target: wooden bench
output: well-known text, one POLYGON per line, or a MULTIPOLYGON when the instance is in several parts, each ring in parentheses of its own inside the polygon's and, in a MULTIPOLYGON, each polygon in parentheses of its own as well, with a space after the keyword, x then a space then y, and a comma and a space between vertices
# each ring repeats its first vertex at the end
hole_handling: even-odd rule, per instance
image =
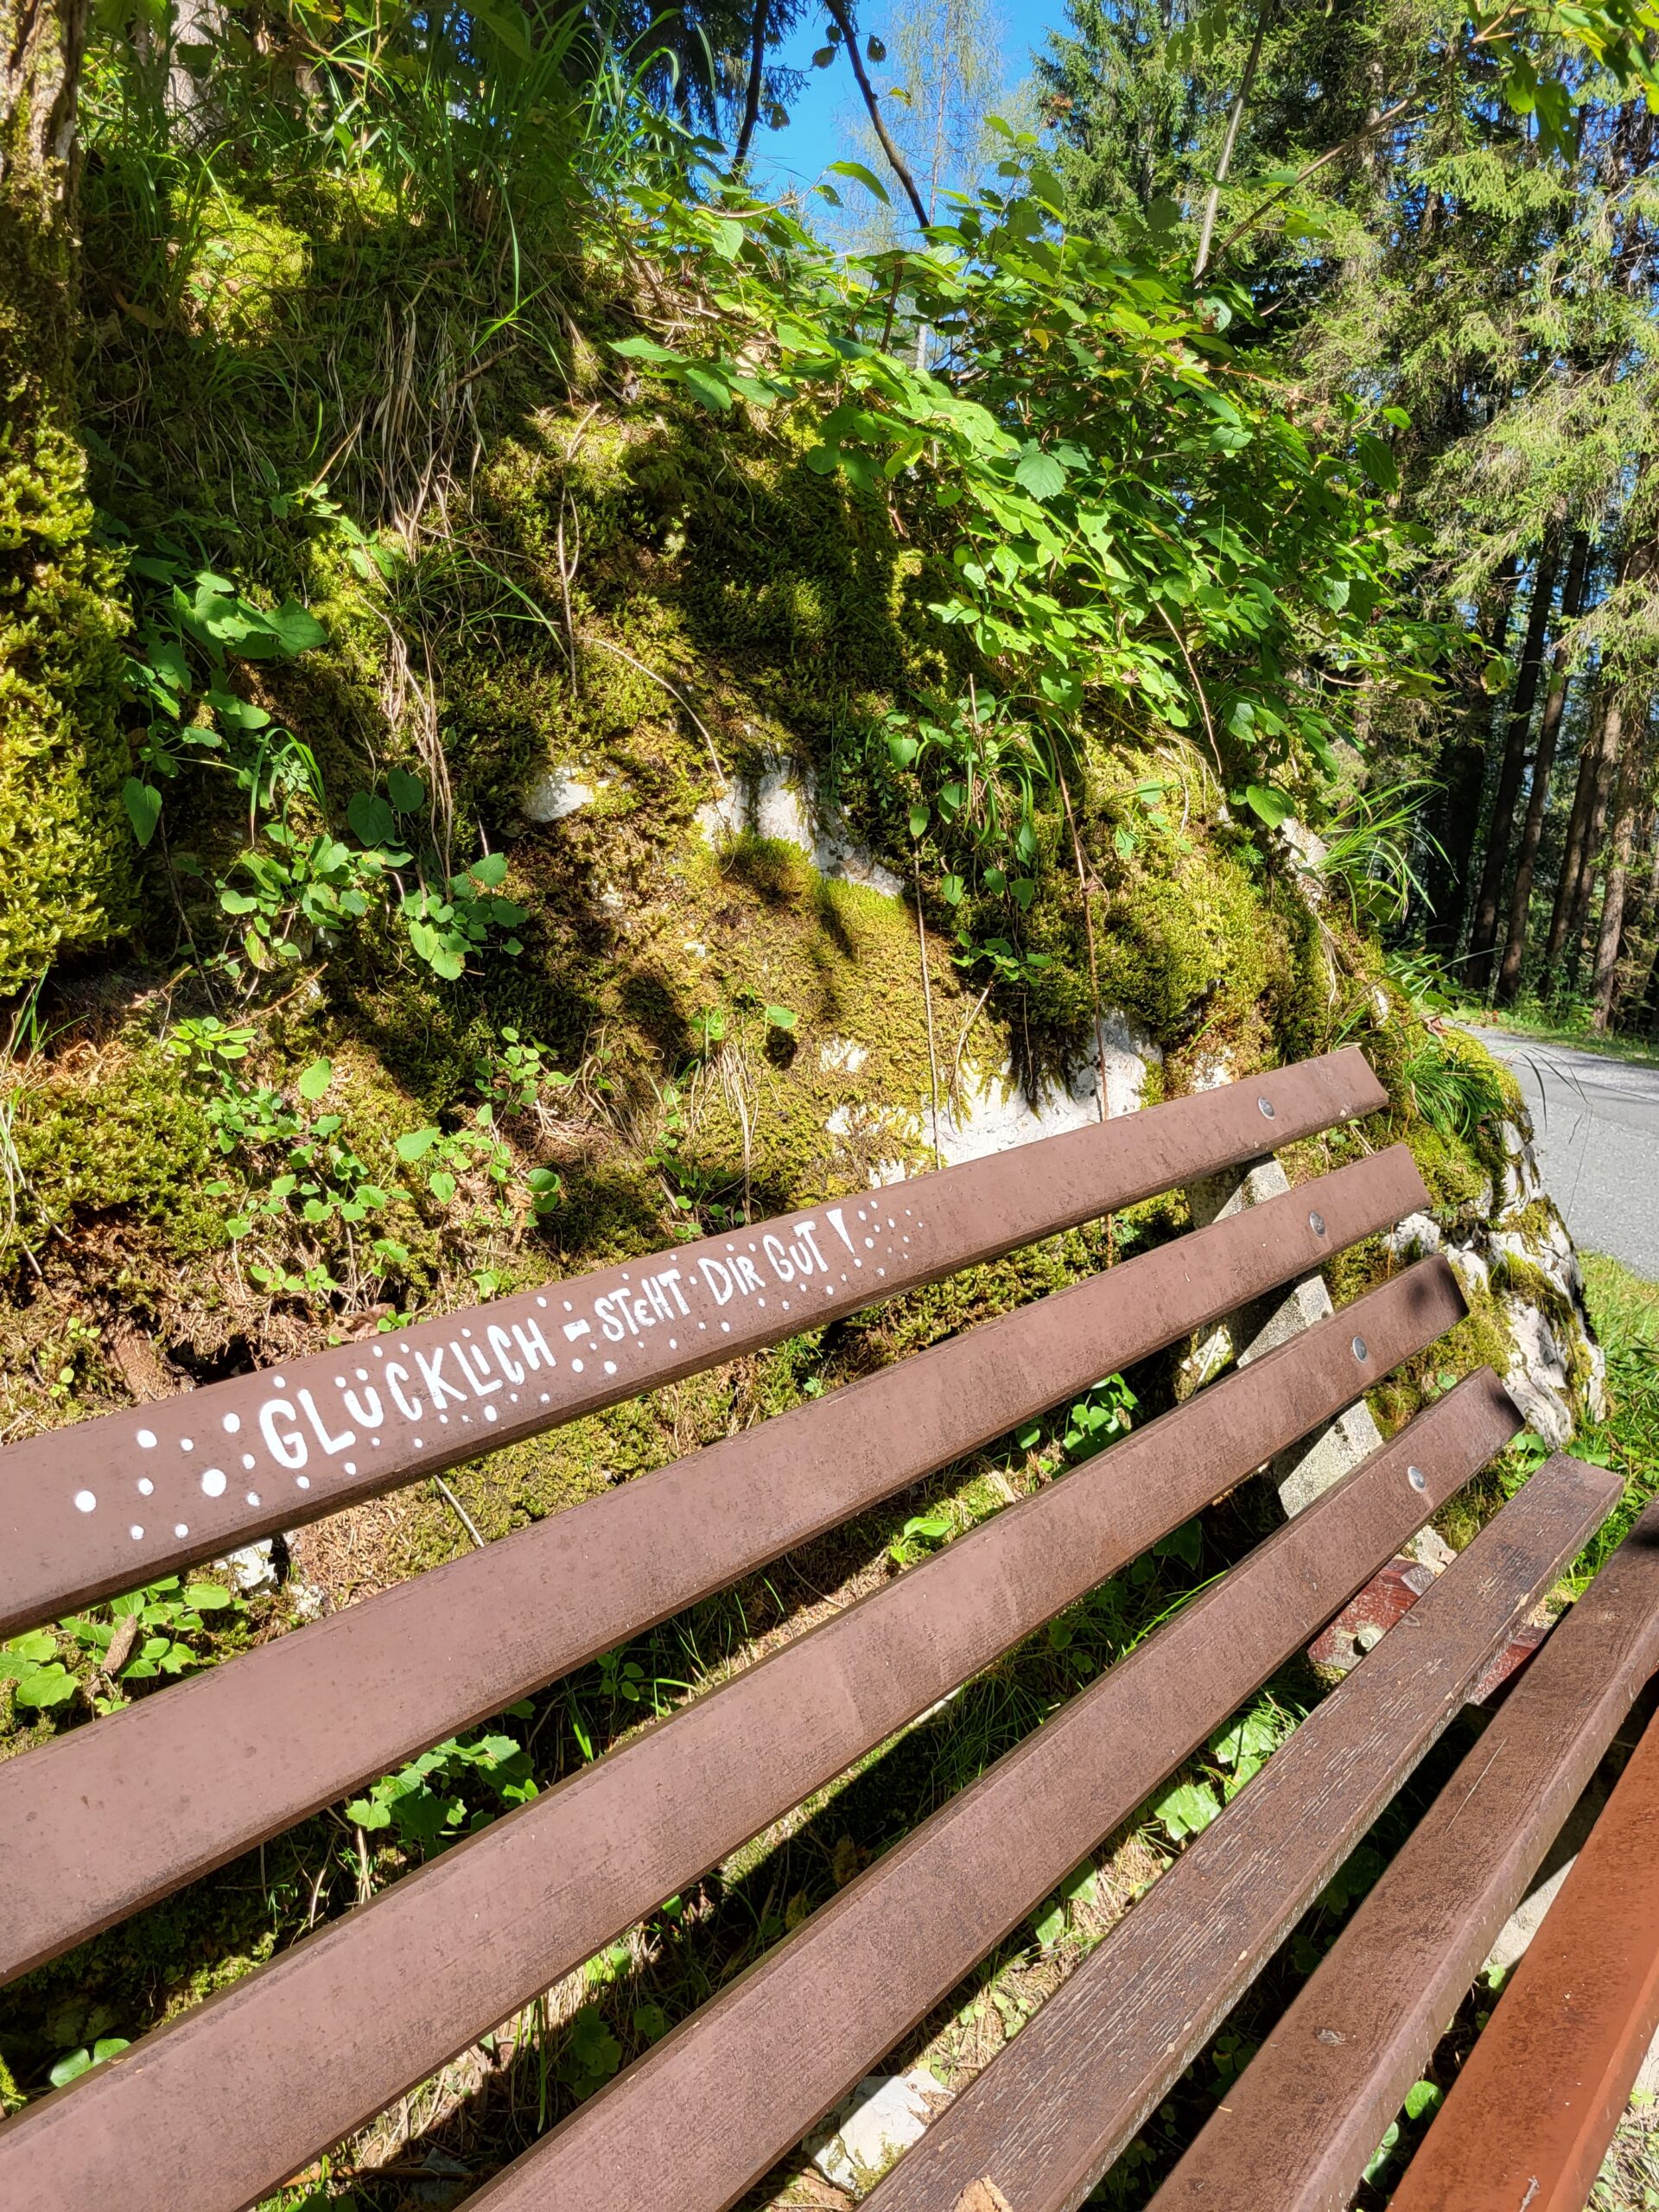
MULTIPOLYGON (((0 2127, 0 2202, 8 2212, 228 2212, 259 2198, 1179 1526, 1360 1399, 1458 1319, 1462 1304, 1444 1261, 1422 1261, 1211 1383, 0 2127)), ((0 1979, 61 1952, 515 1700, 1124 1368, 1286 1289, 1428 1202, 1403 1146, 1351 1163, 1242 1210, 196 1676, 0 1766, 0 1979)), ((0 1455, 0 1634, 15 1631, 1375 1111, 1385 1096, 1356 1051, 1251 1080, 10 1446, 0 1455)), ((1296 1651, 1519 1429, 1490 1371, 1465 1378, 1103 1674, 472 2200, 563 2212, 708 2212, 734 2203, 1296 1651)), ((1076 2205, 1216 2026, 1604 1516, 1618 1491, 1605 1471, 1555 1457, 1533 1476, 874 2192, 887 2211, 1076 2205)), ((1460 1830, 1449 1901, 1402 1975, 1411 2017, 1363 2079, 1342 2073, 1309 2138, 1349 2189, 1478 1959, 1659 1655, 1659 1528, 1628 1541, 1520 1680, 1478 1748, 1487 1812, 1460 1830)), ((1171 2202, 1233 2203, 1262 2145, 1228 2146, 1171 2202)), ((1437 1881, 1437 1808, 1343 1942, 1363 1924, 1423 1836, 1437 1881)), ((1361 1963, 1344 1999, 1378 1995, 1361 1963)))

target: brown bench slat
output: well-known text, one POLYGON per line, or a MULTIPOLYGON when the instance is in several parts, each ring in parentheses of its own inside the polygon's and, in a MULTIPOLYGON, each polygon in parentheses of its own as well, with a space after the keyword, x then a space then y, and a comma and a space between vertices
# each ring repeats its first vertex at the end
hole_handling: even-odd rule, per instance
POLYGON ((678 2212, 712 2212, 734 2202, 1135 1808, 1433 1510, 1516 1432, 1519 1420, 1494 1375, 1473 1376, 1262 1544, 1250 1556, 897 1846, 746 1974, 475 2197, 490 2212, 633 2212, 671 2202, 678 2212), (1422 1493, 1408 1481, 1409 1465, 1426 1474, 1422 1493))
POLYGON ((1039 1412, 1225 1313, 1427 1202, 1409 1153, 1401 1146, 1216 1224, 584 1503, 0 1766, 0 1981, 19 1974, 472 1723, 1039 1412))
MULTIPOLYGON (((266 2190, 605 1944, 607 1941, 1351 1397, 1361 1369, 1378 1374, 1450 1326, 1462 1304, 1445 1262, 1430 1260, 1224 1381, 656 1726, 124 2053, 0 2126, 0 2200, 13 2212, 103 2200, 119 2176, 139 2172, 168 2212, 220 2212, 266 2190)), ((1502 1387, 1488 1374, 1446 1397, 1412 1435, 1428 1490, 1411 1488, 1398 1450, 1357 1483, 1334 1490, 1257 1554, 1258 1566, 1190 1611, 1248 1649, 1249 1688, 1519 1425, 1502 1387)), ((1163 1694, 1223 1716, 1241 1695, 1226 1663, 1182 1642, 1185 1677, 1163 1694)), ((1141 1767, 1124 1811, 1187 1749, 1162 1713, 1140 1725, 1141 1767)), ((1148 1675, 1134 1662, 1120 1673, 1134 1691, 1148 1675)), ((1093 1749, 1079 1753, 1079 1774, 1102 1765, 1093 1749)))
MULTIPOLYGON (((871 2212, 936 2212, 987 2177, 1020 2212, 1070 2212, 1089 2194, 1452 1718, 1510 1628, 1544 1594, 1618 1501, 1618 1475, 1558 1456, 1540 1470, 1389 1634, 1270 1759, 1265 1768, 925 2136, 870 2200, 871 2212)), ((1503 2212, 1514 2212, 1520 2191, 1503 2200, 1503 2212)))
POLYGON ((0 1452, 0 1636, 170 1573, 824 1323, 873 1303, 1386 1104, 1385 1095, 1358 1050, 1353 1049, 891 1187, 799 1212, 352 1345, 13 1445, 0 1452))
POLYGON ((1659 1505, 1649 1509, 1522 1674, 1483 1734, 1251 2063, 1156 2196, 1155 2212, 1232 2212, 1239 2173, 1249 2172, 1257 2201, 1278 2212, 1343 2212, 1363 2171, 1643 1683, 1659 1663, 1659 1505))
POLYGON ((1391 2212, 1582 2212, 1659 2021, 1659 1724, 1649 1724, 1642 1740, 1391 2200, 1391 2212))

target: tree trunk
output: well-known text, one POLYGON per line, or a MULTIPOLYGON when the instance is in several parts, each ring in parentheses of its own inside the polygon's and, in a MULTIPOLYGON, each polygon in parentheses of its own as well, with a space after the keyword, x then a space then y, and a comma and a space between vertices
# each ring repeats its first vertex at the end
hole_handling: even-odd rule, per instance
POLYGON ((128 760, 116 722, 124 618, 115 593, 115 562, 97 544, 73 397, 75 110, 89 0, 0 0, 0 996, 17 990, 44 970, 60 949, 100 944, 127 921, 132 842, 121 817, 119 792, 128 760))
POLYGON ((1599 689, 1580 750, 1574 797, 1565 835, 1543 964, 1545 975, 1556 978, 1563 950, 1567 945, 1594 810, 1602 762, 1602 745, 1605 720, 1605 693, 1599 689))
POLYGON ((1631 854, 1639 806, 1645 748, 1645 729, 1634 715, 1623 728, 1620 706, 1615 702, 1609 715, 1609 747, 1618 750, 1618 764, 1612 841, 1594 970, 1592 1026, 1598 1033, 1605 1033, 1610 1025, 1616 1000, 1616 982, 1631 854))
MULTIPOLYGON (((1497 1005, 1512 1005, 1518 992, 1524 955, 1533 879, 1546 811, 1556 747, 1568 687, 1568 641, 1560 633, 1554 651, 1549 689, 1545 700, 1511 894, 1505 944, 1495 995, 1497 1005)), ((1560 632, 1564 634, 1580 614, 1589 553, 1588 533, 1574 532, 1561 600, 1560 632)))
POLYGON ((1605 677, 1609 698, 1601 709, 1601 733, 1590 811, 1568 917, 1567 966, 1567 988, 1576 989, 1587 944, 1590 914, 1614 780, 1618 765, 1618 739, 1623 720, 1611 702, 1612 678, 1605 677))
POLYGON ((1559 559, 1559 540, 1552 531, 1540 548, 1523 648, 1499 772, 1464 977, 1472 988, 1484 991, 1490 979, 1500 900, 1540 675, 1559 559))
POLYGON ((763 82, 769 0, 754 0, 752 19, 750 64, 746 87, 744 111, 734 156, 734 168, 741 168, 746 162, 757 124, 763 82))
MULTIPOLYGON (((1456 952, 1465 911, 1493 710, 1493 701, 1483 692, 1459 716, 1460 734, 1441 754, 1440 795, 1431 818, 1431 836, 1422 868, 1432 918, 1426 931, 1426 943, 1446 960, 1456 952)), ((1487 641, 1491 652, 1500 656, 1506 651, 1519 567, 1518 561, 1510 555, 1497 571, 1496 596, 1487 641)))

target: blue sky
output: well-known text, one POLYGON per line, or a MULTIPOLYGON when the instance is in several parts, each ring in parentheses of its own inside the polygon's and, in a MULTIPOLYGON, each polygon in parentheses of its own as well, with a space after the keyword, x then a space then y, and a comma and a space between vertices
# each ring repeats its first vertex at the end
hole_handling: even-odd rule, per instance
MULTIPOLYGON (((861 153, 852 137, 852 127, 862 110, 858 90, 843 56, 823 72, 810 70, 810 54, 824 43, 824 17, 820 10, 806 16, 785 45, 779 57, 785 66, 807 69, 810 77, 791 111, 790 124, 781 132, 761 131, 755 141, 753 167, 757 178, 805 188, 817 181, 830 162, 861 153)), ((1006 74, 1011 82, 1029 73, 1031 48, 1041 44, 1048 29, 1065 21, 1064 0, 1041 0, 1041 4, 1020 6, 1017 0, 1004 0, 1001 9, 1003 31, 1002 49, 1006 74)), ((867 5, 859 11, 862 29, 880 34, 886 28, 880 10, 867 5)))

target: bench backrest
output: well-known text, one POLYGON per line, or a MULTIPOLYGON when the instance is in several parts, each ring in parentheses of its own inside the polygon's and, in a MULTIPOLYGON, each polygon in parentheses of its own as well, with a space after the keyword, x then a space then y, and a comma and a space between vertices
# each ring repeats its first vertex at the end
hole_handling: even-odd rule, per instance
MULTIPOLYGON (((142 2172, 156 2202, 230 2209, 279 2182, 1299 1437, 1319 1429, 1393 1366, 1427 1348, 1463 1308, 1450 1269, 1423 1262, 1219 1382, 0 2128, 0 2197, 10 2206, 95 2202, 142 2172)), ((814 1535, 1192 1331, 1305 1276, 1344 1248, 1427 1203, 1403 1147, 1358 1160, 137 1703, 0 1768, 0 1973, 8 1976, 107 1924, 814 1535)), ((9 1534, 0 1592, 9 1627, 171 1570, 1377 1109, 1383 1096, 1361 1057, 1348 1052, 215 1387, 0 1453, 0 1507, 9 1534)), ((1470 1377, 1109 1673, 486 2194, 514 2202, 728 2203, 1513 1434, 1520 1422, 1490 1373, 1470 1377), (682 2144, 650 2099, 708 2135, 706 2170, 688 2195, 682 2144), (709 2093, 739 2094, 738 2123, 715 2126, 709 2093), (803 2041, 791 2006, 810 1986, 817 2024, 803 2041)), ((1505 1566, 1455 1607, 1458 1662, 1429 1701, 1441 1726, 1476 1653, 1482 1662, 1605 1510, 1608 1480, 1550 1469, 1505 1566)), ((1391 1738, 1392 1772, 1433 1724, 1391 1738)))

